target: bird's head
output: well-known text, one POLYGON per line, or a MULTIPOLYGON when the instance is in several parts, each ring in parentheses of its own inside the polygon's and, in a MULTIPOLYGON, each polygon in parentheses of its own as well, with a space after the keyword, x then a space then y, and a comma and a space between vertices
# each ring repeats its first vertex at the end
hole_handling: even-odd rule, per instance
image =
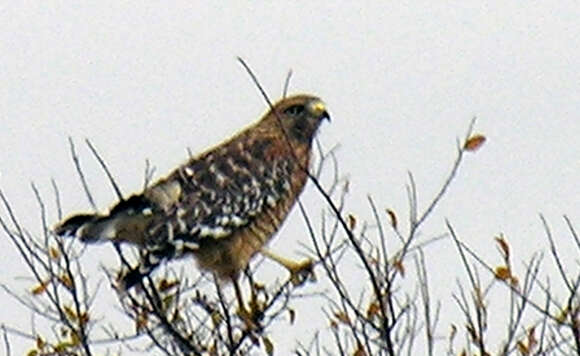
POLYGON ((267 116, 269 119, 273 120, 275 124, 282 126, 289 138, 304 142, 311 142, 318 128, 324 119, 331 120, 327 111, 325 103, 320 99, 314 96, 308 95, 297 95, 285 98, 275 103, 267 116))

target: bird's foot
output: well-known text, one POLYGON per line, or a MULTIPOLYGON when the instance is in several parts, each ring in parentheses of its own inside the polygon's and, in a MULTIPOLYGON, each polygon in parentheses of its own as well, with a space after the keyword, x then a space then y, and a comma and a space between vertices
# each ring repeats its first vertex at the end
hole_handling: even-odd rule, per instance
POLYGON ((285 266, 290 273, 290 279, 291 283, 295 286, 299 286, 304 284, 307 280, 315 281, 316 277, 314 273, 314 264, 312 259, 308 258, 301 261, 291 261, 292 263, 291 265, 285 266))
POLYGON ((257 321, 255 320, 257 319, 255 313, 245 307, 241 306, 238 306, 236 313, 238 316, 243 322, 246 328, 246 330, 251 331, 255 331, 259 329, 259 325, 257 321))
POLYGON ((301 261, 297 261, 290 259, 284 257, 274 253, 266 248, 262 248, 261 253, 266 257, 271 259, 275 261, 287 269, 290 273, 290 281, 294 286, 298 286, 304 284, 308 280, 312 281, 316 280, 313 269, 314 265, 314 261, 309 258, 301 261))

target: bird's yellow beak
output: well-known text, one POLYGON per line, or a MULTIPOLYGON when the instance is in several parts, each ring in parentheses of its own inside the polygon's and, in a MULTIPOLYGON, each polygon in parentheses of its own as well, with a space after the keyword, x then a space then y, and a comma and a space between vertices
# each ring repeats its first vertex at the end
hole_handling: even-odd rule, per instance
POLYGON ((317 99, 309 103, 308 108, 312 116, 322 119, 326 118, 326 119, 330 120, 330 116, 327 111, 326 106, 326 104, 321 100, 317 99))

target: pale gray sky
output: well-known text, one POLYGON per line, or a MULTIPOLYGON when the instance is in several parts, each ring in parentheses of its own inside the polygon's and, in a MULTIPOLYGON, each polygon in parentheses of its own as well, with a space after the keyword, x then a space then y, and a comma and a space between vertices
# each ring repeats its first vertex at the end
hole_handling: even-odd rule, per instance
MULTIPOLYGON (((391 207, 404 219, 407 210, 404 186, 409 169, 414 173, 423 205, 441 184, 456 154, 455 137, 463 135, 473 115, 478 117, 476 131, 487 135, 488 143, 476 155, 469 155, 450 191, 424 231, 425 237, 444 232, 444 217, 449 218, 462 238, 486 260, 500 262, 491 237, 503 231, 513 245, 516 261, 521 261, 546 244, 538 215, 542 211, 560 233, 565 229, 560 215, 567 213, 579 229, 580 161, 580 69, 580 6, 577 1, 551 2, 527 1, 424 1, 402 2, 362 1, 337 4, 308 1, 225 4, 219 2, 167 1, 92 1, 81 4, 62 1, 3 2, 0 9, 0 185, 25 225, 37 230, 37 208, 28 183, 33 180, 48 197, 51 177, 59 183, 64 211, 90 209, 69 159, 67 136, 77 141, 99 207, 106 208, 114 199, 113 192, 81 141, 89 137, 105 158, 126 193, 141 187, 145 158, 150 159, 161 175, 185 159, 187 146, 196 152, 216 143, 258 117, 267 107, 252 82, 234 58, 240 56, 247 60, 272 98, 279 98, 287 69, 294 69, 290 91, 315 93, 326 101, 334 121, 321 128, 320 140, 328 147, 340 142, 338 158, 342 172, 350 177, 351 187, 347 208, 361 219, 371 218, 365 195, 371 194, 381 209, 391 207)), ((437 271, 432 285, 445 286, 435 293, 461 322, 449 293, 461 264, 449 240, 430 249, 429 262, 437 271)), ((27 285, 17 279, 28 274, 8 239, 0 238, 2 283, 20 289, 27 285)), ((306 230, 296 210, 272 246, 277 251, 299 251, 297 240, 306 240, 306 230)), ((0 322, 26 329, 31 315, 1 291, 0 322)), ((314 215, 322 209, 322 200, 310 188, 304 196, 314 215)), ((294 346, 294 335, 272 334, 280 351, 294 346)), ((102 249, 91 258, 113 267, 118 262, 102 249)), ((19 355, 31 344, 12 337, 14 354, 19 355)), ((315 327, 298 316, 298 321, 307 332, 315 327)), ((440 333, 446 334, 449 323, 440 325, 440 333)))

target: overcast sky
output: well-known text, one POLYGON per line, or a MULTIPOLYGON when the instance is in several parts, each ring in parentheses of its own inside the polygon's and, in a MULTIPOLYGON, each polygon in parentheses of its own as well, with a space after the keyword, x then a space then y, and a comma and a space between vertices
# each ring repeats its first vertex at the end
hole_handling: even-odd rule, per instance
MULTIPOLYGON (((467 158, 449 192, 423 232, 426 238, 444 232, 444 218, 449 218, 462 238, 489 263, 501 262, 491 239, 502 231, 513 245, 516 261, 525 260, 546 244, 538 213, 545 213, 563 244, 568 242, 561 216, 566 213, 580 230, 580 119, 580 6, 577 1, 484 1, 342 2, 339 7, 312 1, 273 2, 268 6, 236 2, 225 7, 222 2, 168 1, 94 1, 79 3, 60 1, 3 2, 0 8, 0 185, 25 225, 38 230, 38 212, 28 182, 34 181, 48 198, 51 177, 59 183, 64 211, 90 210, 69 157, 67 137, 72 137, 78 145, 98 205, 104 210, 116 197, 81 141, 88 137, 103 155, 125 193, 140 189, 145 159, 150 159, 161 175, 184 160, 188 146, 194 153, 218 142, 259 117, 267 107, 251 80, 236 61, 238 55, 249 63, 272 98, 279 98, 287 71, 294 70, 289 92, 308 92, 320 96, 327 104, 333 120, 321 128, 320 141, 328 147, 341 144, 337 154, 341 172, 350 178, 351 186, 347 210, 363 220, 371 217, 365 195, 370 194, 381 209, 392 208, 404 219, 407 211, 405 187, 408 171, 414 173, 423 207, 441 184, 456 155, 456 137, 463 136, 473 116, 477 117, 476 131, 489 137, 484 148, 467 158)), ((461 265, 450 241, 443 241, 430 249, 429 262, 436 269, 433 285, 445 286, 436 296, 456 311, 449 294, 461 265)), ((27 271, 7 238, 0 238, 2 276, 0 282, 18 288, 27 271)), ((272 245, 274 250, 299 252, 298 239, 307 242, 305 226, 296 210, 272 245)), ((0 322, 26 329, 31 315, 0 290, 0 322)), ((323 208, 323 202, 311 188, 303 196, 315 214, 323 208)), ((295 346, 293 336, 271 335, 280 351, 295 346)), ((31 344, 12 337, 14 354, 20 355, 31 344)), ((112 267, 118 262, 102 249, 96 260, 112 267)), ((446 334, 449 324, 443 324, 440 333, 446 334)))

